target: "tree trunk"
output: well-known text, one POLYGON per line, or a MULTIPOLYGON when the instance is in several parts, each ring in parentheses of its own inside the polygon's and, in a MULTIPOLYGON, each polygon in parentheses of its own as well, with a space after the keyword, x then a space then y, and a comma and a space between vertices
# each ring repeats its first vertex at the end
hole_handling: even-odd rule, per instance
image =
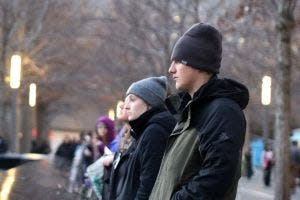
POLYGON ((249 115, 247 111, 244 112, 245 116, 247 125, 246 127, 246 131, 244 145, 244 150, 246 150, 251 144, 251 136, 250 123, 250 119, 249 115))
MULTIPOLYGON (((6 101, 7 93, 7 87, 5 84, 5 77, 7 73, 6 71, 6 67, 8 63, 7 60, 7 46, 9 34, 10 30, 8 24, 8 11, 6 6, 8 5, 5 5, 10 3, 6 2, 4 2, 6 3, 1 5, 2 21, 0 29, 1 29, 2 35, 0 46, 0 135, 3 135, 5 138, 5 135, 9 135, 8 132, 8 123, 7 125, 6 120, 8 113, 6 112, 8 109, 8 107, 5 102, 6 101)), ((9 140, 9 137, 5 139, 9 140)))
POLYGON ((270 137, 269 130, 269 117, 267 111, 268 111, 268 107, 267 105, 263 105, 263 110, 262 108, 263 115, 262 113, 263 117, 262 123, 263 131, 263 139, 265 146, 269 141, 269 135, 270 137))
POLYGON ((28 153, 30 152, 31 142, 31 133, 33 120, 32 113, 33 115, 31 107, 28 104, 28 93, 25 93, 27 94, 23 96, 22 101, 22 122, 21 129, 22 127, 21 133, 22 131, 22 136, 20 139, 20 153, 28 153))
POLYGON ((4 98, 4 83, 1 79, 0 81, 0 136, 4 136, 4 130, 5 116, 4 109, 5 111, 4 98))
MULTIPOLYGON (((6 131, 7 131, 5 121, 6 123, 5 117, 6 119, 6 113, 5 111, 7 110, 5 102, 6 101, 7 89, 6 85, 5 84, 6 68, 5 55, 6 55, 4 50, 1 50, 0 59, 0 136, 4 136, 8 134, 6 131)), ((3 46, 2 48, 4 48, 3 46)), ((8 139, 7 137, 6 139, 8 139)))
POLYGON ((11 120, 10 127, 10 150, 13 152, 19 152, 19 134, 21 130, 20 128, 21 124, 20 118, 21 119, 20 105, 20 101, 18 93, 18 89, 14 89, 12 92, 11 97, 11 117, 10 122, 11 120))
POLYGON ((294 25, 293 14, 293 6, 296 2, 293 0, 280 0, 278 3, 279 18, 276 25, 277 33, 277 45, 278 43, 277 52, 278 50, 277 59, 278 57, 277 63, 276 70, 275 74, 277 82, 275 90, 275 97, 276 95, 275 104, 276 111, 275 128, 275 154, 276 158, 275 167, 275 200, 286 200, 290 199, 289 178, 289 148, 290 124, 290 116, 291 110, 290 106, 291 96, 290 92, 291 70, 291 40, 292 30, 294 25))
POLYGON ((44 104, 38 104, 37 107, 37 133, 38 133, 37 137, 37 141, 48 141, 48 125, 46 113, 46 105, 44 104))

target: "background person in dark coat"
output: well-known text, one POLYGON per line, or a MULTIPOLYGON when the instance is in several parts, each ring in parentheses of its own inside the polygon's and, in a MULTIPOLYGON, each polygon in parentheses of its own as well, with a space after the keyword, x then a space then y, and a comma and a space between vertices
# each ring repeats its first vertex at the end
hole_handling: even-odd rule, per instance
POLYGON ((169 72, 175 81, 175 88, 184 92, 167 100, 170 109, 179 116, 177 125, 169 139, 159 173, 151 194, 149 200, 234 200, 236 195, 238 181, 240 177, 242 152, 246 127, 246 123, 244 115, 242 111, 248 103, 249 93, 245 86, 233 80, 227 79, 218 79, 217 74, 221 65, 222 51, 222 37, 218 30, 207 24, 199 23, 192 26, 176 43, 171 56, 172 63, 169 69, 169 72))
POLYGON ((74 155, 75 150, 74 146, 75 146, 71 140, 70 136, 68 135, 66 135, 63 140, 63 141, 58 147, 55 153, 55 166, 63 170, 65 170, 69 171, 74 155))
POLYGON ((125 108, 127 111, 129 122, 132 129, 131 134, 135 140, 129 149, 130 152, 126 163, 127 167, 123 177, 119 177, 118 181, 122 181, 122 187, 110 200, 148 200, 151 191, 158 172, 168 136, 172 131, 176 121, 164 106, 164 101, 166 97, 166 88, 167 82, 166 77, 151 77, 136 82, 131 85, 127 91, 125 102, 125 108))
POLYGON ((298 146, 298 145, 297 141, 292 141, 290 149, 290 184, 291 192, 293 195, 296 191, 296 178, 299 177, 300 173, 300 149, 298 146))
POLYGON ((244 156, 244 161, 245 167, 244 165, 245 174, 248 180, 250 180, 253 174, 252 158, 252 151, 250 146, 249 145, 245 151, 244 156))
POLYGON ((5 139, 4 141, 4 138, 0 136, 0 153, 6 153, 8 149, 8 145, 6 141, 5 139))

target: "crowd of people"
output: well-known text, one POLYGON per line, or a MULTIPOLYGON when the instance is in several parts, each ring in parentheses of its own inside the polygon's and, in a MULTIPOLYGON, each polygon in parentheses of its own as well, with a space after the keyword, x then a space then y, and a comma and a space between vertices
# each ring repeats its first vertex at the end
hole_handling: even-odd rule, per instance
MULTIPOLYGON (((290 180, 289 183, 291 194, 295 194, 297 186, 300 186, 300 143, 299 146, 297 141, 291 141, 289 154, 290 156, 288 169, 289 167, 289 176, 290 180)), ((274 152, 272 143, 266 143, 264 147, 264 149, 261 154, 261 167, 263 174, 263 179, 262 179, 264 187, 270 187, 272 182, 272 174, 275 163, 276 157, 274 152)), ((253 169, 252 160, 252 152, 250 147, 247 147, 244 152, 244 175, 246 176, 249 181, 254 173, 255 169, 253 169)))
MULTIPOLYGON (((76 192, 80 194, 82 199, 121 200, 171 200, 218 199, 235 200, 238 182, 241 175, 241 169, 246 128, 246 121, 243 111, 247 106, 249 99, 249 93, 247 87, 232 79, 217 77, 221 67, 222 53, 222 35, 216 28, 208 24, 198 23, 188 29, 178 40, 173 48, 171 56, 171 64, 168 71, 179 93, 167 96, 169 90, 166 76, 149 77, 133 82, 127 90, 124 101, 119 106, 117 117, 119 126, 107 116, 103 115, 96 119, 94 130, 82 131, 77 139, 66 136, 55 152, 55 166, 68 174, 68 183, 67 190, 72 193, 76 192)), ((267 186, 271 186, 271 173, 276 159, 271 145, 266 145, 262 155, 263 183, 267 186)), ((290 184, 291 192, 295 192, 296 186, 296 179, 299 175, 300 167, 300 150, 293 141, 291 148, 291 179, 290 184)), ((244 152, 246 175, 250 180, 254 172, 251 162, 252 157, 250 147, 244 152)), ((33 144, 32 152, 49 153, 49 149, 47 145, 33 144)), ((6 143, 0 138, 0 152, 4 152, 8 149, 6 143)))
MULTIPOLYGON (((222 56, 222 35, 215 27, 203 23, 199 23, 194 25, 181 36, 174 46, 171 57, 171 64, 168 71, 175 82, 175 86, 179 93, 167 97, 168 85, 166 76, 149 77, 133 82, 127 90, 124 101, 120 106, 120 112, 116 117, 124 124, 118 132, 113 122, 106 116, 101 116, 96 120, 94 132, 85 132, 81 133, 79 142, 74 146, 67 137, 57 151, 56 156, 64 157, 63 162, 69 166, 69 192, 80 191, 84 193, 83 198, 93 198, 86 196, 89 186, 99 199, 120 200, 144 200, 221 199, 235 200, 238 181, 241 174, 240 170, 246 125, 243 109, 248 105, 249 93, 246 87, 234 80, 218 77, 222 56)), ((58 166, 65 166, 61 162, 58 166)))

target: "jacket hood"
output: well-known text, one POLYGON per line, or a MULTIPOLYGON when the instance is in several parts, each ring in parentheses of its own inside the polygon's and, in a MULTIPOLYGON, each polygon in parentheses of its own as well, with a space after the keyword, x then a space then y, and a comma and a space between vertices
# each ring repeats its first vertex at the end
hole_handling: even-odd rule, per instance
POLYGON ((197 101, 201 99, 208 99, 223 98, 227 98, 232 100, 238 104, 242 110, 245 109, 248 104, 249 100, 249 92, 245 85, 242 84, 234 80, 225 78, 224 79, 220 79, 215 76, 213 77, 194 94, 194 100, 197 101))
MULTIPOLYGON (((238 104, 242 110, 245 109, 248 104, 249 100, 249 92, 247 88, 242 84, 236 81, 229 79, 225 78, 223 79, 219 79, 216 74, 194 94, 193 101, 196 104, 201 104, 207 101, 210 101, 217 98, 227 98, 232 100, 238 104)), ((179 94, 173 95, 166 99, 165 103, 169 110, 174 116, 178 120, 181 112, 182 112, 188 102, 192 100, 190 95, 185 92, 180 92, 179 94)))

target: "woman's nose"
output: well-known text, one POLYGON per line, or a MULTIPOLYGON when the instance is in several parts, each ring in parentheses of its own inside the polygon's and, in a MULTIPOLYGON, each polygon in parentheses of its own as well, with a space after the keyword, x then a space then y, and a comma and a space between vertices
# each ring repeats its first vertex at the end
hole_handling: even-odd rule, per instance
POLYGON ((123 106, 123 109, 128 110, 129 108, 129 103, 127 102, 125 102, 123 106))

